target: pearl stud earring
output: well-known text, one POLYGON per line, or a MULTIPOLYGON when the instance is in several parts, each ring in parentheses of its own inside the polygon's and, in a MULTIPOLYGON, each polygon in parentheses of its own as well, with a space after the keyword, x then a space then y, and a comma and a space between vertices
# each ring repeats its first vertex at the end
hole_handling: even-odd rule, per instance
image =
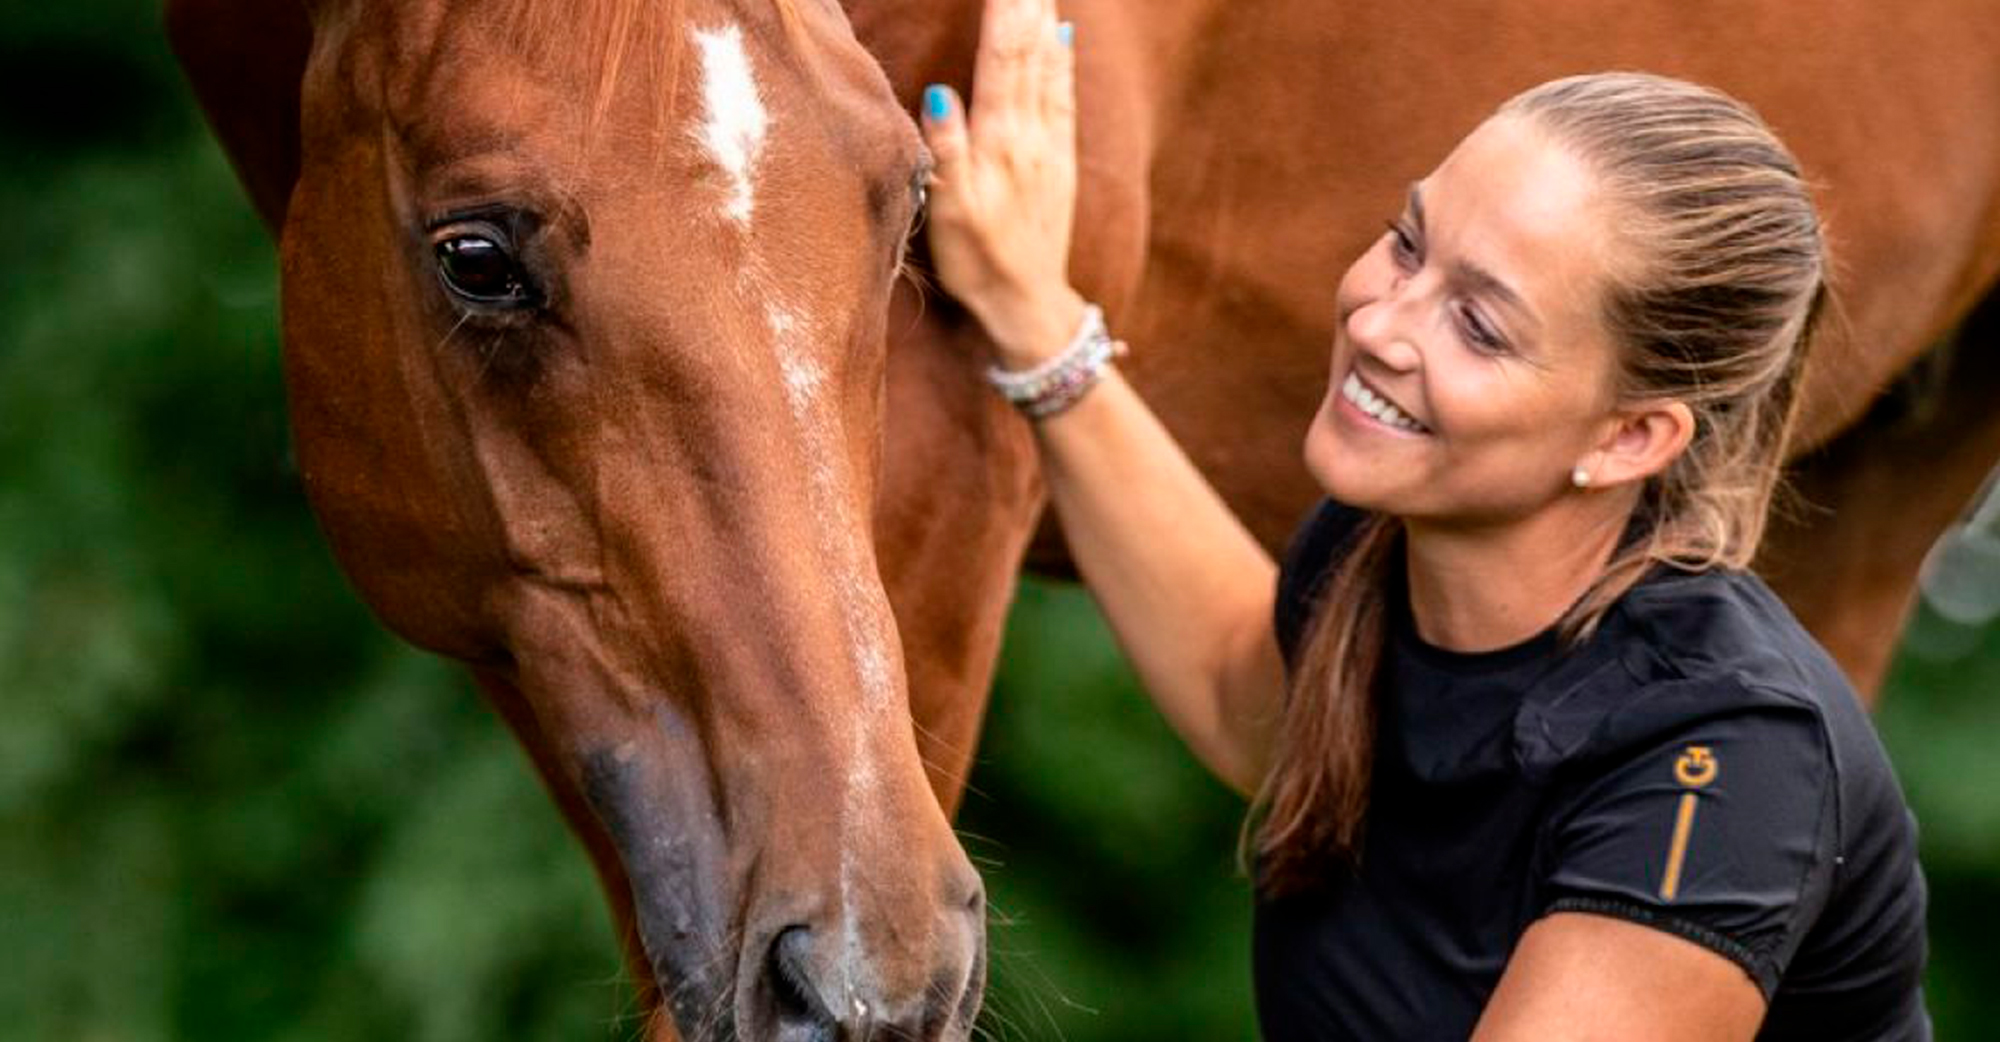
POLYGON ((1590 484, 1591 476, 1588 470, 1580 465, 1572 469, 1571 480, 1573 486, 1579 489, 1587 488, 1590 484))

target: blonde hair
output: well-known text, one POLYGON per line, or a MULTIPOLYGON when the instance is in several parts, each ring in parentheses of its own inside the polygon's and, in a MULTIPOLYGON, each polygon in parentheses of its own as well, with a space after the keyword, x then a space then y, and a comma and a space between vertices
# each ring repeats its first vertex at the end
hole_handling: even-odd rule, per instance
MULTIPOLYGON (((1530 89, 1502 105, 1497 116, 1530 120, 1594 168, 1637 264, 1608 274, 1602 316, 1619 349, 1618 393, 1623 400, 1674 399, 1687 404, 1697 423, 1690 445, 1665 471, 1647 482, 1623 541, 1602 575, 1558 624, 1571 643, 1586 639, 1612 605, 1657 564, 1689 570, 1747 567, 1757 549, 1782 469, 1808 344, 1825 302, 1826 259, 1820 223, 1796 160, 1748 106, 1710 88, 1654 75, 1611 73, 1564 78, 1530 89)), ((1330 860, 1357 856, 1367 808, 1375 731, 1377 677, 1385 639, 1384 593, 1400 542, 1400 524, 1378 515, 1364 521, 1330 576, 1291 680, 1279 751, 1254 805, 1251 834, 1261 890, 1279 894, 1309 885, 1330 860)))

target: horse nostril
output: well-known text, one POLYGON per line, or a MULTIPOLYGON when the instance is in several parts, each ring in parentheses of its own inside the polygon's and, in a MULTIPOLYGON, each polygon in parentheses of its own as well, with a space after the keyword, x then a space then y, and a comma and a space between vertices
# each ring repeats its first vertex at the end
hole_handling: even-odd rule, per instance
POLYGON ((958 887, 961 907, 976 918, 984 917, 986 895, 982 877, 968 869, 958 887))
POLYGON ((811 983, 811 934, 806 926, 792 926, 781 931, 772 943, 767 972, 774 1007, 781 1028, 825 1029, 832 1027, 832 1020, 811 983))
POLYGON ((970 875, 970 884, 939 907, 938 932, 921 950, 898 951, 898 960, 827 951, 834 934, 802 924, 786 926, 772 936, 756 986, 749 992, 750 1005, 741 1011, 739 1036, 778 1042, 934 1042, 963 1035, 976 1014, 983 979, 983 887, 970 875), (885 990, 880 982, 885 975, 902 983, 885 990))

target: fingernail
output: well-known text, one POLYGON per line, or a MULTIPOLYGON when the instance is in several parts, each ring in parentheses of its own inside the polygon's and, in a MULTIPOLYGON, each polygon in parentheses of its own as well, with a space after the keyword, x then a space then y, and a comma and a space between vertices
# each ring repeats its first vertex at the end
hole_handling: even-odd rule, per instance
POLYGON ((1074 26, 1072 22, 1064 21, 1057 26, 1057 34, 1059 42, 1065 47, 1074 47, 1074 26))
POLYGON ((928 118, 934 121, 942 121, 949 116, 951 105, 949 91, 944 86, 933 84, 926 88, 924 98, 925 109, 928 118))

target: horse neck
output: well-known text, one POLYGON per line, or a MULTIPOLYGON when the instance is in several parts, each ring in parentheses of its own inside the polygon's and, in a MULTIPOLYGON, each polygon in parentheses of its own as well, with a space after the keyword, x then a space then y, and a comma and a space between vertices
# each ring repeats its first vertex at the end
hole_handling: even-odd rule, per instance
MULTIPOLYGON (((1066 0, 1062 15, 1076 24, 1079 45, 1101 54, 1116 55, 1099 66, 1103 73, 1137 77, 1140 97, 1172 99, 1176 83, 1186 82, 1184 63, 1203 52, 1195 45, 1228 11, 1227 0, 1147 0, 1141 15, 1119 0, 1066 0)), ((841 0, 861 43, 880 61, 900 97, 911 99, 929 82, 969 84, 985 0, 841 0)))

